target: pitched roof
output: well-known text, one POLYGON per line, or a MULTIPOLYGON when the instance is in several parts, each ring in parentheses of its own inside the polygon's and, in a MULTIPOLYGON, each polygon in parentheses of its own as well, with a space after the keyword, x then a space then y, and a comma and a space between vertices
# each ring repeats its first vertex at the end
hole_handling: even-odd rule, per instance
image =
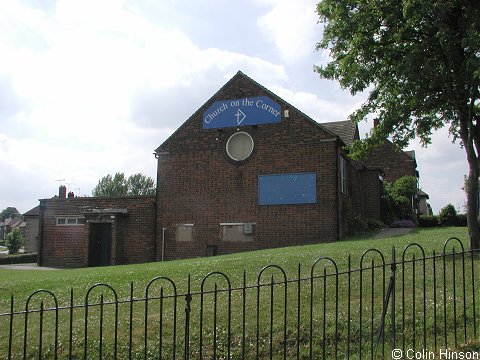
POLYGON ((417 159, 416 158, 415 150, 406 150, 403 152, 413 160, 417 159))
POLYGON ((4 225, 11 227, 19 227, 23 222, 23 218, 20 217, 16 217, 12 219, 7 219, 4 223, 4 225))
POLYGON ((358 139, 358 127, 353 121, 347 120, 345 121, 339 121, 335 122, 321 123, 321 125, 329 130, 339 136, 344 143, 348 146, 352 144, 354 140, 358 139))
POLYGON ((417 195, 420 197, 427 197, 425 198, 429 199, 429 195, 423 191, 424 190, 419 189, 417 195))
POLYGON ((274 93, 245 74, 241 71, 239 71, 213 95, 198 109, 172 134, 155 150, 155 153, 160 153, 162 149, 176 134, 178 132, 201 111, 203 111, 208 104, 214 101, 218 94, 220 93, 229 86, 240 77, 242 77, 246 79, 264 91, 270 96, 278 101, 283 103, 287 105, 302 115, 309 122, 320 128, 331 135, 340 138, 340 140, 344 141, 342 137, 338 134, 332 131, 322 123, 322 124, 317 122, 297 108, 284 100, 274 93))
POLYGON ((39 216, 39 212, 40 206, 36 206, 25 213, 22 215, 27 216, 39 216))

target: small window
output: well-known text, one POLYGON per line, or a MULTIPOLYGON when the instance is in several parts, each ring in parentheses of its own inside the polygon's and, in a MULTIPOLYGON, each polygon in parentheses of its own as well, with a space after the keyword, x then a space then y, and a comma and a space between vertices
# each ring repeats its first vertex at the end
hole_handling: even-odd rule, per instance
POLYGON ((56 224, 59 225, 71 226, 78 225, 84 225, 85 223, 85 219, 84 217, 68 216, 66 217, 57 217, 56 220, 56 224))
POLYGON ((236 161, 242 161, 248 158, 252 154, 254 147, 254 143, 252 137, 248 133, 244 132, 237 132, 231 136, 228 140, 226 145, 226 149, 228 156, 232 159, 236 161))
POLYGON ((348 164, 347 160, 343 157, 341 155, 340 160, 340 173, 341 191, 345 194, 349 195, 349 185, 348 168, 348 164))

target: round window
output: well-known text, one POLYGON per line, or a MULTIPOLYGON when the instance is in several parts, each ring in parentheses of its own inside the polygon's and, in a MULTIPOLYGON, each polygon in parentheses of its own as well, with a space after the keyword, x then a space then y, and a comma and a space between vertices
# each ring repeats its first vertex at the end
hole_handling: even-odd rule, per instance
POLYGON ((237 132, 231 136, 228 140, 226 145, 226 149, 228 156, 232 159, 236 161, 241 161, 246 159, 252 154, 254 147, 254 143, 252 137, 248 133, 244 132, 237 132))

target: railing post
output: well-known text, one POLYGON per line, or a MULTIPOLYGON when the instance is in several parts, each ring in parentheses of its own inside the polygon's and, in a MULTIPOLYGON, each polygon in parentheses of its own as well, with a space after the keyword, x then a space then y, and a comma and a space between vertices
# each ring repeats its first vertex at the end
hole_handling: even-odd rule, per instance
POLYGON ((134 289, 134 285, 133 280, 130 284, 130 296, 129 303, 130 301, 129 311, 129 340, 128 359, 131 360, 132 358, 132 351, 133 331, 133 301, 134 289))
POLYGON ((189 359, 189 338, 190 324, 191 302, 192 298, 191 291, 191 281, 190 274, 188 275, 187 288, 187 293, 185 297, 186 302, 185 311, 185 340, 184 355, 184 359, 187 360, 189 359))
POLYGON ((69 348, 68 346, 69 359, 73 358, 72 357, 73 345, 73 320, 74 300, 74 291, 72 287, 70 290, 70 295, 69 316, 69 348))
POLYGON ((10 312, 9 316, 10 318, 9 327, 9 331, 8 350, 8 359, 10 360, 12 357, 12 349, 13 331, 13 327, 14 307, 14 296, 12 293, 11 297, 10 306, 10 312))
MULTIPOLYGON (((392 323, 391 336, 392 351, 395 347, 395 277, 396 270, 395 253, 395 249, 396 248, 392 247, 392 259, 390 267, 391 268, 391 272, 389 284, 385 298, 383 301, 383 309, 379 327, 376 340, 375 349, 372 349, 372 355, 378 348, 381 339, 384 334, 385 328, 385 320, 388 307, 391 298, 392 304, 391 319, 392 323)), ((373 270, 373 263, 372 268, 373 270)))
POLYGON ((390 283, 392 284, 391 293, 391 340, 390 338, 391 347, 392 352, 396 347, 395 341, 396 333, 396 327, 395 296, 395 289, 396 267, 397 269, 396 261, 396 257, 395 248, 396 247, 392 246, 392 254, 391 267, 390 265, 391 271, 391 278, 390 283))

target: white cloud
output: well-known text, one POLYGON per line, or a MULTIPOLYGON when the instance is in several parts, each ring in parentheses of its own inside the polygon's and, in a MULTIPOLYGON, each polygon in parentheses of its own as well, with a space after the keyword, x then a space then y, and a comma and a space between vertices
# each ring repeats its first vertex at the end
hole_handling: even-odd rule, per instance
MULTIPOLYGON (((314 52, 314 46, 321 36, 321 25, 317 24, 314 0, 250 0, 235 16, 248 18, 258 25, 249 27, 253 34, 262 39, 247 49, 250 56, 231 50, 239 48, 224 40, 222 49, 215 41, 219 39, 238 39, 238 28, 226 26, 224 36, 205 42, 209 48, 202 48, 187 35, 203 24, 223 24, 213 17, 211 9, 223 11, 229 7, 224 0, 202 1, 202 11, 190 10, 187 2, 169 1, 167 5, 169 21, 165 20, 164 2, 132 1, 128 0, 82 1, 60 0, 45 11, 26 5, 25 1, 6 0, 0 2, 0 125, 0 171, 8 176, 0 177, 0 209, 14 205, 24 212, 37 204, 36 199, 56 195, 58 183, 53 180, 64 178, 83 194, 90 194, 99 177, 119 170, 129 174, 140 172, 155 177, 156 163, 152 153, 173 131, 205 102, 239 69, 319 122, 344 120, 359 104, 362 97, 352 97, 333 82, 322 81, 313 75, 311 63, 325 63, 327 53, 314 52), (282 64, 276 64, 269 58, 255 57, 259 54, 281 54, 282 64), (145 14, 146 10, 158 11, 153 14, 145 14)), ((439 133, 426 151, 415 145, 423 189, 428 193, 436 211, 449 202, 457 205, 463 203, 463 176, 466 172, 465 155, 458 145, 451 145, 445 133, 439 133)))
POLYGON ((294 1, 285 0, 281 1, 275 1, 272 9, 258 20, 258 24, 263 33, 270 41, 274 42, 279 52, 286 61, 290 61, 303 58, 307 55, 312 54, 314 50, 314 44, 319 40, 320 32, 320 26, 317 24, 318 18, 315 11, 316 2, 311 0, 298 0, 294 1))
POLYGON ((361 102, 361 96, 351 97, 345 100, 341 105, 336 101, 328 100, 321 98, 317 95, 309 92, 301 91, 296 91, 283 87, 275 85, 272 85, 269 89, 276 94, 299 109, 314 120, 320 123, 336 121, 345 121, 352 112, 360 106, 361 102))
MULTIPOLYGON (((129 3, 120 1, 81 1, 58 1, 51 15, 11 1, 1 3, 0 12, 17 31, 9 32, 6 24, 0 24, 0 74, 3 80, 2 95, 15 100, 15 106, 2 113, 0 133, 0 170, 8 171, 18 184, 24 182, 23 192, 32 197, 26 203, 55 194, 57 184, 53 180, 63 178, 81 188, 81 193, 89 194, 99 178, 108 173, 123 171, 128 174, 139 172, 155 177, 156 165, 152 152, 159 145, 230 77, 240 69, 261 82, 271 79, 283 80, 288 79, 284 67, 258 58, 216 48, 200 49, 180 29, 166 28, 148 21, 129 3), (31 38, 31 33, 41 40, 42 47, 33 46, 24 39, 31 38), (139 112, 139 107, 152 104, 151 112, 147 107, 139 112), (39 181, 47 186, 38 186, 39 181)), ((0 192, 0 208, 12 205, 8 203, 13 188, 5 185, 0 192)))
POLYGON ((336 103, 319 98, 317 95, 301 91, 296 92, 282 87, 272 87, 271 90, 279 96, 296 107, 314 120, 320 123, 326 122, 346 120, 349 114, 348 109, 341 108, 336 103))

